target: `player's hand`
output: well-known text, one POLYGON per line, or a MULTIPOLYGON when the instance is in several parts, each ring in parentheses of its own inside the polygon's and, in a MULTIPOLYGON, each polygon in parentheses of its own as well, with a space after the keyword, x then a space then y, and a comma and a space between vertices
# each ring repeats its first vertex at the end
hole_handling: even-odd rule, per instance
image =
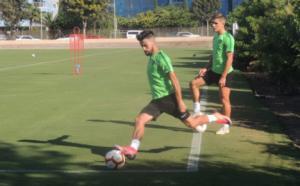
POLYGON ((182 113, 186 112, 187 109, 185 103, 182 101, 180 101, 178 107, 179 105, 179 111, 182 113))
POLYGON ((205 76, 206 72, 207 72, 207 68, 202 68, 199 70, 199 74, 197 74, 201 77, 205 76))
POLYGON ((221 87, 225 87, 226 83, 226 77, 224 77, 222 76, 219 81, 219 86, 221 87))

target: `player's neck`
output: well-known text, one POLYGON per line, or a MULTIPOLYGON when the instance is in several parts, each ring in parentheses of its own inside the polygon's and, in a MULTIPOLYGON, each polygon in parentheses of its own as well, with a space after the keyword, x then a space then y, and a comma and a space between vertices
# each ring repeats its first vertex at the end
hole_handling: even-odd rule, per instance
POLYGON ((222 29, 216 33, 219 35, 221 35, 225 33, 227 31, 224 29, 222 29))
POLYGON ((160 51, 160 49, 156 46, 154 46, 153 49, 152 55, 154 55, 160 51))

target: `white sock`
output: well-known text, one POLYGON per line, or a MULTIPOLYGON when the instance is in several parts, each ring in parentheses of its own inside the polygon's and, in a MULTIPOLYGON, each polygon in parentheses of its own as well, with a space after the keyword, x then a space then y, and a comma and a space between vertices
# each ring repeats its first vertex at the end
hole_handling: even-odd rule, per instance
POLYGON ((209 123, 217 121, 217 120, 216 116, 212 115, 207 115, 209 123))
POLYGON ((131 141, 131 145, 130 146, 136 150, 138 150, 140 145, 140 140, 136 139, 134 139, 131 141))
POLYGON ((194 102, 194 113, 197 113, 201 111, 201 107, 200 102, 194 102))
POLYGON ((198 125, 198 127, 197 125, 195 129, 199 132, 203 132, 202 125, 198 125))
POLYGON ((230 128, 230 125, 228 124, 224 124, 224 126, 222 127, 226 128, 230 128))

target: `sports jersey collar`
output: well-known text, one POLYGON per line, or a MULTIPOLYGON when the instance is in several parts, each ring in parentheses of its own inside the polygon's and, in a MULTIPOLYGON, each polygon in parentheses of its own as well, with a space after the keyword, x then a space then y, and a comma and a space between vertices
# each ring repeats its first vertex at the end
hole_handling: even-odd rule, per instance
POLYGON ((159 50, 159 51, 151 55, 151 57, 156 57, 160 52, 161 54, 162 50, 159 50))
POLYGON ((162 52, 162 50, 159 50, 159 51, 151 55, 150 58, 151 60, 155 61, 156 56, 162 52))
POLYGON ((227 33, 227 31, 223 32, 225 33, 220 34, 216 33, 218 36, 221 36, 227 33))

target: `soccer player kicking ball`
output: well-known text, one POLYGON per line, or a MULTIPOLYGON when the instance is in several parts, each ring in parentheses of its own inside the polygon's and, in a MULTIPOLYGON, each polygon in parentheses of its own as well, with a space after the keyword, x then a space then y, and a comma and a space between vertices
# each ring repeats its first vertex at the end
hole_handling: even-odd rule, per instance
MULTIPOLYGON (((227 117, 231 117, 230 90, 231 85, 232 81, 232 73, 233 69, 232 65, 233 61, 234 45, 234 39, 232 35, 225 30, 225 26, 226 18, 221 14, 216 14, 212 19, 212 26, 215 32, 213 40, 213 53, 212 58, 206 67, 199 70, 199 74, 191 81, 190 86, 191 91, 193 96, 194 106, 194 115, 201 115, 200 100, 200 93, 199 88, 205 85, 216 84, 219 86, 219 94, 223 107, 223 112, 227 117)), ((228 134, 230 126, 225 124, 216 134, 221 135, 228 134)), ((207 130, 206 129, 206 125, 203 125, 203 131, 207 130)))
POLYGON ((207 115, 192 117, 187 110, 182 98, 181 88, 170 60, 166 53, 159 49, 156 43, 153 31, 143 31, 136 37, 144 51, 145 55, 149 57, 147 68, 147 73, 151 90, 152 100, 147 106, 143 108, 136 118, 132 139, 130 146, 120 146, 116 145, 115 148, 121 151, 126 156, 131 159, 135 158, 140 145, 140 141, 144 135, 145 125, 149 122, 158 118, 163 112, 181 120, 185 125, 198 131, 202 124, 214 122, 221 124, 231 124, 231 120, 230 118, 219 113, 215 113, 211 115, 207 115))

